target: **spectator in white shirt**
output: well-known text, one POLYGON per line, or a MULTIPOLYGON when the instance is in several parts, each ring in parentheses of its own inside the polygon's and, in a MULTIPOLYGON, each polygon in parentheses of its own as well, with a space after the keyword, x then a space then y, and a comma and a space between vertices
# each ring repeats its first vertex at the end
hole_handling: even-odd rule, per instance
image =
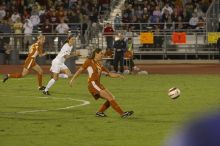
POLYGON ((33 32, 33 25, 30 19, 26 19, 24 25, 23 24, 24 32, 24 44, 26 49, 29 45, 30 44, 32 44, 32 35, 31 35, 33 32))
POLYGON ((39 23, 40 23, 40 18, 37 12, 35 12, 31 15, 30 19, 33 25, 33 30, 36 31, 37 31, 39 23))
POLYGON ((164 12, 166 10, 167 10, 171 16, 172 12, 173 14, 173 9, 170 7, 168 3, 166 4, 165 5, 162 10, 161 13, 162 16, 164 12))
POLYGON ((6 13, 6 12, 3 6, 0 6, 0 20, 1 20, 5 17, 6 13))
POLYGON ((13 23, 15 23, 19 17, 20 20, 21 18, 17 10, 16 9, 12 15, 11 14, 11 19, 13 23))
POLYGON ((192 29, 195 29, 197 26, 199 20, 196 14, 197 13, 193 13, 192 16, 189 21, 189 24, 192 29))
POLYGON ((65 36, 68 32, 69 30, 69 26, 64 22, 64 18, 61 18, 60 21, 61 22, 57 25, 56 30, 57 31, 59 35, 58 40, 58 47, 60 48, 63 44, 63 43, 65 40, 65 36))

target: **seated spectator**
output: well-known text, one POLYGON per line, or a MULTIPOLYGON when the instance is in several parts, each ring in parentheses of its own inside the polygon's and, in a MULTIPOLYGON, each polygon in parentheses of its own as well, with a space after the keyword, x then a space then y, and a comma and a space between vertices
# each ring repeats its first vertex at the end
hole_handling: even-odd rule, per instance
POLYGON ((198 23, 198 21, 199 21, 197 16, 194 12, 192 15, 192 18, 190 18, 189 23, 190 27, 193 29, 195 29, 197 27, 198 23))
POLYGON ((202 17, 199 17, 199 18, 196 29, 199 30, 203 30, 205 27, 205 22, 202 17))
POLYGON ((170 7, 168 3, 166 3, 161 12, 162 16, 165 12, 165 11, 169 11, 168 12, 170 16, 173 12, 173 9, 170 7))

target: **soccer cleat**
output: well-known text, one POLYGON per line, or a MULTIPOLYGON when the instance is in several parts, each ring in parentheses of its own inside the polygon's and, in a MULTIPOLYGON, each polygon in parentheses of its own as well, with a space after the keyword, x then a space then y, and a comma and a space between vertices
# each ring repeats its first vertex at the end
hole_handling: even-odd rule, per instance
POLYGON ((134 112, 132 111, 127 111, 123 113, 121 117, 124 118, 131 116, 134 112))
POLYGON ((97 112, 96 115, 96 117, 107 117, 107 115, 106 115, 102 112, 97 112))
POLYGON ((50 95, 49 91, 47 91, 43 90, 43 94, 48 95, 50 95))
POLYGON ((8 75, 4 75, 3 79, 3 83, 7 81, 9 79, 8 75))
POLYGON ((42 86, 38 88, 38 89, 42 91, 47 87, 44 86, 42 86))

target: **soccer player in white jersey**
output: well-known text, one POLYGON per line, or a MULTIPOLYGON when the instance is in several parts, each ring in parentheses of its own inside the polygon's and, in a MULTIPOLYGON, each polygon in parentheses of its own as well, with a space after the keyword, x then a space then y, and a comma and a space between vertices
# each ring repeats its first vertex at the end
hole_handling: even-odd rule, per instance
POLYGON ((56 57, 52 62, 52 66, 51 66, 50 70, 53 74, 53 78, 49 81, 45 89, 44 91, 43 89, 43 94, 48 95, 50 95, 49 90, 54 84, 58 79, 58 78, 63 76, 65 79, 65 76, 70 77, 72 76, 71 72, 65 64, 64 65, 65 60, 71 57, 79 55, 79 52, 71 52, 74 44, 75 38, 73 35, 68 36, 68 37, 60 51, 56 57))

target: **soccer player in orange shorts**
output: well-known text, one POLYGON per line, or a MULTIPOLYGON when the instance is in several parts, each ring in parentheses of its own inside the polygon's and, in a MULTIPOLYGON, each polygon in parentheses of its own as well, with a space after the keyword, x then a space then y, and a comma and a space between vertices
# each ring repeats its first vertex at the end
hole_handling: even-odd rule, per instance
POLYGON ((117 113, 119 113, 121 117, 128 117, 132 115, 133 113, 133 111, 128 111, 124 112, 116 101, 114 97, 110 91, 103 86, 100 82, 101 73, 104 72, 109 76, 113 78, 125 78, 121 75, 116 73, 112 73, 108 71, 105 67, 102 66, 101 61, 103 57, 103 53, 101 49, 98 48, 93 51, 91 58, 87 59, 84 63, 77 71, 71 79, 69 83, 71 87, 76 78, 85 70, 87 69, 89 75, 88 82, 88 89, 89 91, 93 96, 96 100, 100 98, 106 100, 104 104, 102 105, 101 106, 96 114, 96 116, 101 117, 105 117, 107 116, 103 113, 111 106, 117 113))
POLYGON ((37 42, 32 45, 29 50, 28 57, 26 59, 24 64, 22 73, 18 73, 8 74, 4 76, 3 81, 4 82, 5 82, 10 78, 21 78, 27 75, 28 74, 30 69, 32 69, 36 71, 37 72, 38 84, 38 89, 40 90, 44 90, 45 88, 46 87, 42 86, 42 78, 43 72, 41 68, 36 62, 36 58, 39 54, 40 57, 46 55, 46 53, 43 53, 43 45, 45 41, 45 36, 41 35, 39 35, 37 39, 37 42))

